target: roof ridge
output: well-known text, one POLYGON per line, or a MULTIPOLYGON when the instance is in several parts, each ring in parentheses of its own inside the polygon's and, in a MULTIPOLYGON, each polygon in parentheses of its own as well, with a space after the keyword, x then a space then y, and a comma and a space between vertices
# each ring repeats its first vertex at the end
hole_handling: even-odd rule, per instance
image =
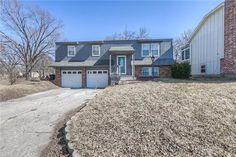
POLYGON ((170 40, 174 40, 171 38, 152 38, 148 39, 133 39, 125 40, 121 39, 117 40, 90 40, 92 41, 87 40, 86 42, 86 40, 82 41, 84 40, 78 41, 58 41, 55 43, 71 43, 75 44, 84 43, 91 43, 95 42, 93 43, 100 42, 104 42, 102 43, 107 42, 124 41, 124 42, 127 41, 155 41, 155 40, 159 41, 170 40))

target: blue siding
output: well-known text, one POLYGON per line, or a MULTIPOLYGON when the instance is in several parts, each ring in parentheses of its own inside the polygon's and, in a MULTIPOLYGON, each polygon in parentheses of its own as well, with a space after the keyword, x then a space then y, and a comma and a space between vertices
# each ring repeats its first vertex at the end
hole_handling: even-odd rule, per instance
MULTIPOLYGON (((142 41, 136 40, 124 40, 104 41, 99 43, 100 47, 100 56, 98 57, 93 57, 92 54, 92 45, 97 45, 93 42, 58 42, 56 43, 56 47, 55 62, 65 61, 74 62, 79 62, 88 60, 92 60, 96 61, 96 65, 109 65, 109 49, 113 46, 131 46, 134 48, 135 60, 140 60, 144 59, 141 55, 142 43, 160 43, 161 49, 160 47, 161 53, 161 55, 159 59, 154 62, 154 65, 168 65, 173 64, 174 60, 173 59, 173 52, 172 39, 162 39, 164 40, 158 39, 160 40, 157 39, 153 40, 149 40, 141 42, 142 41), (68 45, 76 46, 76 53, 75 57, 68 57, 67 54, 67 46, 70 46, 68 45)), ((116 62, 114 59, 112 63, 116 62)), ((128 59, 127 62, 128 64, 128 59)))

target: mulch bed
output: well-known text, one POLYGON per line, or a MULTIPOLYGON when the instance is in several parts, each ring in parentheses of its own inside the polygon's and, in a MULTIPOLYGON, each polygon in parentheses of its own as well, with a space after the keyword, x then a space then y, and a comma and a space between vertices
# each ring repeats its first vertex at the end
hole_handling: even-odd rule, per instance
POLYGON ((72 141, 76 144, 81 156, 120 156, 124 157, 137 156, 200 156, 236 156, 236 82, 217 83, 183 82, 169 81, 169 83, 157 82, 147 82, 110 87, 106 89, 89 102, 87 106, 77 113, 71 125, 72 141))

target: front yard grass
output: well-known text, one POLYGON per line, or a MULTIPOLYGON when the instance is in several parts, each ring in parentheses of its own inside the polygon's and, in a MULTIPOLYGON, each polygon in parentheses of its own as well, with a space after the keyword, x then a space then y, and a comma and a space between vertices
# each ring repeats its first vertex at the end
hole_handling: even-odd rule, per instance
POLYGON ((6 81, 8 80, 1 80, 0 83, 0 102, 2 101, 11 100, 9 99, 14 99, 25 96, 31 94, 48 90, 53 89, 59 88, 57 86, 48 81, 27 81, 23 79, 19 79, 16 83, 17 84, 9 85, 10 84, 6 81))
POLYGON ((170 81, 147 82, 109 87, 95 97, 86 107, 76 114, 75 119, 72 120, 71 129, 73 141, 82 156, 153 156, 236 156, 236 82, 220 82, 202 83, 194 81, 187 82, 175 80, 170 81))

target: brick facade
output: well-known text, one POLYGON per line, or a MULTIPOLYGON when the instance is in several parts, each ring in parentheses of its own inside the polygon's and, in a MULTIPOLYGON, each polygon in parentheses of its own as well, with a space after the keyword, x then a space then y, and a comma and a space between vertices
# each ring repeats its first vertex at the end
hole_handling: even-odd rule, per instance
MULTIPOLYGON (((55 68, 55 80, 54 80, 51 82, 58 86, 61 87, 61 68, 55 68)), ((87 69, 86 67, 82 67, 82 68, 76 70, 81 70, 82 72, 81 71, 82 77, 82 88, 86 88, 87 86, 87 69)), ((111 80, 109 76, 110 76, 110 73, 108 69, 108 85, 109 85, 111 84, 111 80)))
POLYGON ((61 85, 61 68, 55 68, 55 79, 51 82, 60 87, 61 85))
POLYGON ((160 77, 172 77, 171 74, 171 70, 170 66, 161 66, 160 69, 160 77))
POLYGON ((87 75, 86 71, 86 67, 84 67, 80 70, 82 70, 82 88, 86 88, 87 86, 87 80, 86 73, 87 75))
POLYGON ((141 71, 142 67, 152 67, 150 66, 135 66, 135 77, 138 79, 144 80, 156 78, 160 77, 164 78, 162 77, 171 77, 171 70, 170 66, 159 66, 159 74, 161 74, 157 77, 142 77, 141 75, 141 71))
POLYGON ((222 67, 221 68, 223 74, 232 76, 236 76, 236 0, 225 0, 225 9, 224 28, 224 58, 221 62, 222 67))
MULTIPOLYGON (((141 75, 141 71, 142 67, 152 67, 150 66, 135 66, 135 77, 140 80, 149 80, 154 78, 163 77, 171 77, 171 71, 170 66, 159 66, 159 70, 160 76, 156 77, 142 77, 141 75)), ((54 84, 60 87, 61 87, 61 68, 55 68, 55 80, 52 81, 54 84)), ((81 67, 83 68, 77 69, 82 71, 82 88, 86 88, 87 86, 87 68, 85 67, 81 67)), ((112 84, 111 83, 110 73, 108 69, 108 85, 112 84)))

